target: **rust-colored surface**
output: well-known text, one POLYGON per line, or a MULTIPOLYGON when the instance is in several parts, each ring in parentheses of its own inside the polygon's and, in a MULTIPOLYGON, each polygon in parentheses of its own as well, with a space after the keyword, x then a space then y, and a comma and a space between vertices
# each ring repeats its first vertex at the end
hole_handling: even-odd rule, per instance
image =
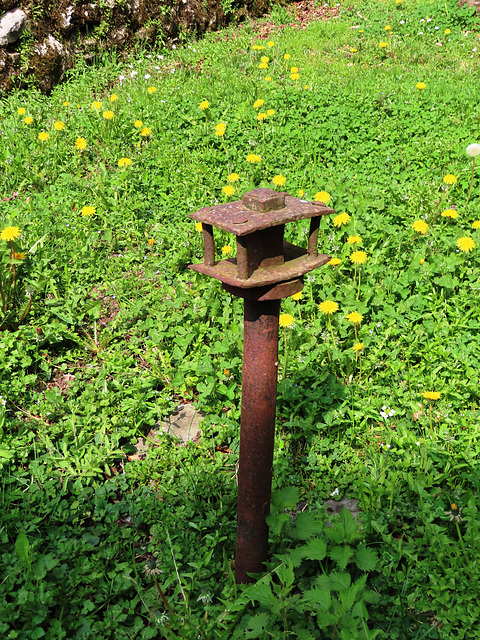
POLYGON ((260 301, 277 300, 287 298, 303 290, 303 278, 299 278, 288 282, 281 282, 274 285, 253 288, 235 287, 224 283, 223 288, 228 292, 237 297, 246 298, 250 300, 260 301))
POLYGON ((268 554, 268 529, 266 520, 270 507, 272 470, 275 424, 277 382, 279 315, 280 301, 258 302, 245 299, 244 316, 244 343, 239 467, 238 480, 237 531, 236 545, 235 578, 237 583, 252 582, 247 573, 261 573, 268 554))
POLYGON ((276 266, 270 266, 264 269, 257 269, 246 279, 239 277, 237 267, 237 258, 220 261, 213 265, 209 265, 202 263, 189 266, 193 270, 221 281, 231 286, 246 288, 260 287, 298 278, 311 271, 325 264, 330 260, 331 256, 322 254, 315 256, 310 256, 306 250, 285 242, 284 255, 284 263, 276 266))
POLYGON ((238 236, 243 236, 264 229, 298 220, 321 216, 334 213, 334 210, 321 203, 314 203, 301 200, 285 194, 280 194, 270 189, 256 189, 244 195, 242 200, 210 207, 205 207, 193 213, 189 217, 197 221, 211 225, 238 236), (275 210, 269 210, 268 194, 264 192, 269 192, 273 201, 279 203, 283 197, 285 203, 283 207, 275 210), (248 203, 252 208, 245 207, 244 201, 248 203))

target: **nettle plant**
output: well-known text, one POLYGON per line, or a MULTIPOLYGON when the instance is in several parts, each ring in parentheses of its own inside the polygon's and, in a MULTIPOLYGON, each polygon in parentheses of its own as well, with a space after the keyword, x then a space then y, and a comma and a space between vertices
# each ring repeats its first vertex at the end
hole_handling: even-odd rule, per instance
POLYGON ((271 570, 255 584, 247 586, 237 601, 247 608, 232 638, 294 638, 305 640, 325 637, 344 640, 373 640, 381 631, 369 629, 367 604, 377 602, 377 594, 367 588, 368 573, 374 571, 378 560, 377 553, 365 544, 363 532, 350 512, 345 509, 327 521, 325 510, 292 512, 301 500, 296 487, 286 487, 273 496, 273 509, 267 521, 280 551, 275 554, 271 570))

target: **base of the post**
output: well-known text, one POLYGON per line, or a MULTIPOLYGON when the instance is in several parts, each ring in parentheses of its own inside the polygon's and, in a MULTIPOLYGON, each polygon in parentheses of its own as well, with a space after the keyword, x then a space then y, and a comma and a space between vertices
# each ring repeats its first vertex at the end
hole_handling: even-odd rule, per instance
POLYGON ((268 549, 268 529, 266 521, 270 508, 277 386, 279 318, 280 299, 262 302, 245 299, 244 324, 244 348, 242 382, 242 394, 238 488, 237 527, 235 573, 236 583, 244 583, 253 581, 247 574, 261 572, 267 559, 268 549))

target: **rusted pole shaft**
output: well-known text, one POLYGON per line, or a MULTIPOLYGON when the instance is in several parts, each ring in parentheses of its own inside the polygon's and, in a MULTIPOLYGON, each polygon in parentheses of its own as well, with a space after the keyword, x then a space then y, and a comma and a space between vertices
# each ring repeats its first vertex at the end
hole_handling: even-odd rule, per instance
POLYGON ((244 342, 239 464, 235 577, 237 583, 252 582, 246 573, 260 573, 264 568, 268 551, 268 528, 265 520, 270 508, 276 405, 278 358, 278 344, 280 300, 260 302, 244 299, 244 342))

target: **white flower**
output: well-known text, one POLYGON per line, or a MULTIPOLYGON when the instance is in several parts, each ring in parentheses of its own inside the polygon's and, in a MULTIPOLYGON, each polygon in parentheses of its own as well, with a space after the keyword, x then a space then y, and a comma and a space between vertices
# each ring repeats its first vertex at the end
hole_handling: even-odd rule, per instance
POLYGON ((146 75, 145 73, 144 79, 148 80, 148 78, 149 80, 151 76, 148 72, 146 75))
POLYGON ((134 70, 132 70, 130 74, 130 75, 132 78, 138 74, 138 72, 134 70))
POLYGON ((470 144, 472 145, 467 146, 466 151, 467 155, 474 158, 475 157, 479 155, 480 155, 480 144, 476 143, 470 144))

